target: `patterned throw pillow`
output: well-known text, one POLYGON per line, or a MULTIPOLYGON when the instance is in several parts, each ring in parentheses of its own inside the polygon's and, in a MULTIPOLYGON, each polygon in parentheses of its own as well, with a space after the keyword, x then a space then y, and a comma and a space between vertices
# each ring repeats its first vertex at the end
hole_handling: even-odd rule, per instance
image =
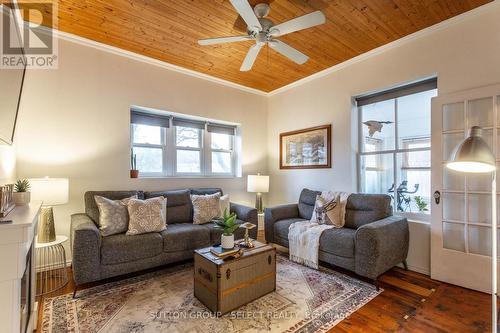
POLYGON ((108 236, 120 233, 126 232, 128 228, 128 224, 129 218, 127 208, 128 201, 132 199, 137 199, 137 195, 121 200, 113 200, 100 196, 95 195, 94 198, 99 211, 99 228, 102 236, 108 236))
POLYGON ((129 215, 130 216, 128 229, 126 233, 128 235, 135 235, 153 232, 160 232, 166 229, 166 222, 165 218, 166 214, 166 203, 167 199, 163 197, 157 197, 145 200, 130 199, 127 206, 129 215))
POLYGON ((193 206, 193 224, 202 224, 210 222, 215 218, 217 218, 221 215, 220 208, 220 202, 221 194, 219 193, 208 195, 191 195, 191 199, 193 206))

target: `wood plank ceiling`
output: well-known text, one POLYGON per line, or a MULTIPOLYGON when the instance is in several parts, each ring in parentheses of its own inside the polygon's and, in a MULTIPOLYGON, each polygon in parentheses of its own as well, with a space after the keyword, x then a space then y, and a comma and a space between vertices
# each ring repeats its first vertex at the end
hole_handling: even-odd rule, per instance
POLYGON ((268 2, 272 8, 268 17, 276 24, 316 10, 322 10, 328 20, 326 24, 284 36, 279 38, 311 57, 305 65, 298 65, 265 46, 252 70, 248 72, 240 72, 239 68, 252 41, 211 46, 201 46, 197 44, 197 39, 245 34, 246 26, 228 0, 58 0, 58 29, 73 34, 203 73, 266 92, 279 88, 383 45, 489 2, 490 0, 276 0, 250 0, 251 5, 261 2, 268 2))

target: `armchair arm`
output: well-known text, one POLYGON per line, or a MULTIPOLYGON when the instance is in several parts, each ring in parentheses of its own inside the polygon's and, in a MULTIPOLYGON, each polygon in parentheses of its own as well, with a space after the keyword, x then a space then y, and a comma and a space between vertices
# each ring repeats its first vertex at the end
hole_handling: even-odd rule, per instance
POLYGON ((89 216, 85 214, 73 214, 71 217, 71 234, 72 263, 73 273, 76 286, 77 285, 98 280, 100 275, 100 258, 101 236, 99 230, 89 216))
POLYGON ((256 227, 248 231, 251 238, 257 239, 258 233, 258 213, 256 208, 250 207, 234 203, 230 203, 230 213, 236 213, 238 219, 247 222, 254 224, 256 227))
POLYGON ((236 213, 238 219, 243 220, 241 221, 249 222, 253 224, 258 225, 258 218, 257 209, 250 207, 234 203, 230 203, 230 212, 232 213, 236 213))
POLYGON ((395 216, 392 216, 367 224, 361 227, 356 231, 355 240, 355 272, 360 275, 373 279, 375 279, 386 271, 405 260, 408 254, 409 240, 409 232, 407 220, 406 218, 395 216))
POLYGON ((291 218, 299 218, 298 204, 286 204, 265 209, 265 237, 267 242, 274 242, 274 223, 280 220, 291 218))

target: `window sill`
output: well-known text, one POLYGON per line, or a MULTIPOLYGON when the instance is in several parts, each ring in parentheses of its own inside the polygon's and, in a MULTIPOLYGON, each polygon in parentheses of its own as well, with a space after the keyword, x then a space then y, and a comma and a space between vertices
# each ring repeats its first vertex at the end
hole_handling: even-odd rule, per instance
POLYGON ((405 213, 397 212, 393 214, 396 216, 406 217, 410 222, 425 224, 430 224, 431 222, 431 216, 430 214, 420 213, 415 213, 407 212, 405 213))
POLYGON ((184 179, 232 179, 241 178, 243 177, 230 175, 210 176, 197 176, 193 175, 193 176, 186 175, 182 175, 180 176, 140 176, 137 178, 130 178, 133 179, 184 179))

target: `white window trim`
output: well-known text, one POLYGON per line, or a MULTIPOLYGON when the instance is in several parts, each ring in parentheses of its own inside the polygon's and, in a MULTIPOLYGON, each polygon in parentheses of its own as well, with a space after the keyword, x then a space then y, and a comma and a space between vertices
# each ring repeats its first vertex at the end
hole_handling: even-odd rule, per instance
MULTIPOLYGON (((362 106, 357 107, 358 125, 358 143, 357 166, 357 184, 358 192, 361 192, 361 162, 362 156, 375 155, 380 156, 386 154, 392 154, 393 162, 393 182, 396 189, 398 179, 397 178, 397 156, 401 153, 408 153, 422 151, 431 151, 431 147, 414 148, 408 149, 404 148, 400 148, 398 128, 398 98, 394 98, 394 110, 395 118, 394 116, 395 136, 395 149, 366 152, 362 152, 363 143, 364 139, 363 135, 362 110, 362 106)), ((394 215, 403 216, 412 221, 417 221, 426 223, 430 223, 430 213, 410 212, 402 212, 397 210, 397 197, 395 194, 392 202, 394 215)), ((426 168, 426 170, 430 170, 430 168, 426 168)))
MULTIPOLYGON (((133 123, 130 124, 130 148, 138 147, 153 148, 162 148, 163 172, 139 172, 139 178, 235 178, 240 176, 237 171, 240 157, 237 150, 240 131, 240 127, 236 125, 235 133, 232 137, 230 150, 220 149, 212 149, 211 144, 211 134, 207 129, 207 123, 216 124, 218 121, 206 120, 205 128, 201 130, 200 141, 200 148, 184 147, 178 147, 176 144, 176 126, 173 126, 172 117, 170 119, 170 127, 166 128, 162 126, 162 144, 133 143, 134 133, 133 123), (177 150, 187 150, 200 151, 200 173, 185 173, 177 172, 177 150), (223 173, 212 172, 212 163, 211 158, 212 152, 220 152, 231 152, 231 172, 223 173)), ((190 119, 188 116, 186 119, 190 119)))

